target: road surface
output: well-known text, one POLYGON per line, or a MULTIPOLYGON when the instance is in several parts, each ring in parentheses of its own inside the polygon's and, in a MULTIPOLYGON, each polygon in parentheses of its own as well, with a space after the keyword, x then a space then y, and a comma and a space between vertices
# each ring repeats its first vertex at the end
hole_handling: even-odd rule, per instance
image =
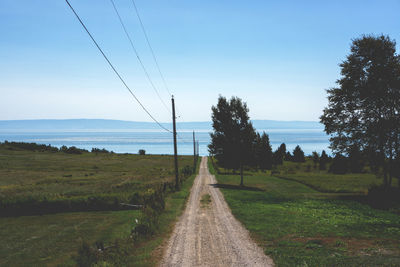
POLYGON ((203 157, 201 162, 199 175, 195 179, 185 211, 177 223, 165 250, 163 258, 160 265, 165 266, 273 266, 273 261, 263 253, 262 249, 256 245, 250 237, 248 232, 233 216, 220 190, 212 185, 216 183, 215 177, 209 173, 207 165, 207 158, 203 157), (210 202, 207 201, 207 195, 210 195, 210 202))

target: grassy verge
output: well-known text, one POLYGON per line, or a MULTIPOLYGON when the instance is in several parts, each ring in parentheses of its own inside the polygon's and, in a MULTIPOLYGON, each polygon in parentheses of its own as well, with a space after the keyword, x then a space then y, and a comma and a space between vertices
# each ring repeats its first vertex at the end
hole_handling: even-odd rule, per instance
POLYGON ((110 211, 106 212, 82 212, 66 213, 38 216, 27 216, 4 218, 0 218, 0 266, 44 266, 46 265, 55 266, 59 264, 71 262, 71 255, 76 254, 77 248, 83 240, 93 243, 99 240, 109 241, 129 235, 131 230, 134 225, 134 218, 139 217, 139 211, 110 211))
MULTIPOLYGON (((160 217, 159 227, 155 235, 139 244, 135 249, 132 255, 128 259, 130 263, 130 266, 156 266, 161 259, 163 251, 163 246, 172 232, 176 221, 182 213, 185 205, 190 193, 194 180, 197 175, 192 175, 182 185, 181 191, 172 193, 166 197, 166 206, 164 211, 160 217)), ((197 165, 196 174, 198 173, 201 158, 197 165)))
POLYGON ((240 177, 236 175, 226 175, 216 174, 218 183, 229 185, 221 189, 235 217, 240 220, 264 249, 267 255, 270 255, 278 266, 400 266, 400 216, 388 211, 378 210, 354 201, 337 199, 340 194, 330 194, 322 193, 295 181, 286 180, 271 176, 267 173, 252 173, 245 176, 245 188, 238 187, 240 177))

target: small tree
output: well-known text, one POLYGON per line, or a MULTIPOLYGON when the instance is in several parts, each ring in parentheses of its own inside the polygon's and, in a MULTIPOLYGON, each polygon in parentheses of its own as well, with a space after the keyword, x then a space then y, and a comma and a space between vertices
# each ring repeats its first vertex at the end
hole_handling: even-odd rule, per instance
POLYGON ((283 163, 283 159, 285 158, 286 152, 286 147, 285 143, 282 143, 276 151, 274 152, 273 159, 275 165, 282 165, 283 163))
POLYGON ((305 162, 305 158, 303 150, 301 149, 299 145, 297 145, 293 151, 293 161, 296 162, 305 162))
POLYGON ((145 155, 146 153, 146 151, 144 149, 140 149, 139 151, 139 155, 145 155))
POLYGON ((259 133, 257 133, 255 153, 256 163, 257 161, 257 167, 258 167, 262 170, 270 170, 272 167, 272 149, 269 141, 269 137, 264 131, 261 137, 259 133))
POLYGON ((312 154, 312 159, 314 163, 314 168, 317 168, 317 166, 319 162, 319 158, 320 158, 318 153, 315 151, 313 151, 312 154))
POLYGON ((320 157, 319 162, 319 166, 320 170, 324 170, 326 169, 326 165, 329 161, 329 158, 325 151, 326 150, 323 150, 320 157))
POLYGON ((285 161, 292 161, 293 159, 293 157, 291 153, 289 152, 291 151, 287 151, 286 155, 285 156, 285 161))

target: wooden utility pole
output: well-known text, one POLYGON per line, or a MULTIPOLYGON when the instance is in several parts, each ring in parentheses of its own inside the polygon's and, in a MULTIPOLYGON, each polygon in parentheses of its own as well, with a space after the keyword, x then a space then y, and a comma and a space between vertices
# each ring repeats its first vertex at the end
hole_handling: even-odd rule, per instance
POLYGON ((197 159, 196 154, 196 148, 195 137, 195 133, 193 130, 193 154, 194 152, 193 157, 194 157, 193 174, 196 170, 196 163, 197 159))
POLYGON ((173 127, 173 131, 174 149, 174 157, 175 173, 176 179, 175 189, 178 190, 180 189, 179 178, 178 166, 177 147, 177 140, 176 125, 175 106, 174 99, 172 95, 172 109, 173 127))

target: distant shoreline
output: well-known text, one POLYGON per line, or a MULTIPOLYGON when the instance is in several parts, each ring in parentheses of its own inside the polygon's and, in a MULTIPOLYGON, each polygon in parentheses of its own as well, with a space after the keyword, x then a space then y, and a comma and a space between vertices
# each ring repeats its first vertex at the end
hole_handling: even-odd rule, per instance
MULTIPOLYGON (((56 129, 57 131, 80 130, 100 130, 104 131, 109 130, 142 130, 152 131, 160 128, 156 123, 150 122, 127 121, 119 120, 97 119, 40 119, 38 120, 0 120, 0 131, 21 130, 28 130, 32 131, 41 130, 52 130, 56 129)), ((323 129, 323 125, 315 121, 286 121, 264 120, 252 120, 254 126, 257 130, 288 129, 323 129)), ((212 130, 212 121, 203 121, 201 122, 178 122, 177 124, 178 130, 212 130)), ((160 123, 166 127, 171 127, 171 123, 160 123)))

